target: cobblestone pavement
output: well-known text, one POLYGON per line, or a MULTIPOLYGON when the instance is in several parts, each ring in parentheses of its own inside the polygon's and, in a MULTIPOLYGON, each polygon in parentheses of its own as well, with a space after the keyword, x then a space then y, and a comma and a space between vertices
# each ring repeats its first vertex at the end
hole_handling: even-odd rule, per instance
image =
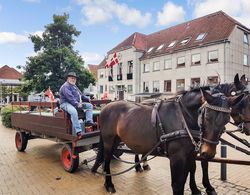
MULTIPOLYGON (((73 174, 65 172, 61 164, 60 157, 60 153, 62 145, 48 140, 40 139, 29 140, 28 146, 25 152, 17 152, 14 143, 15 130, 5 128, 0 125, 0 190, 0 194, 61 194, 89 194, 93 195, 100 194, 107 194, 104 189, 103 185, 104 181, 103 177, 91 174, 87 166, 82 166, 73 174)), ((146 194, 144 195, 172 194, 169 161, 167 158, 157 157, 150 161, 151 171, 141 173, 137 173, 133 170, 120 176, 113 177, 113 181, 116 187, 117 193, 115 194, 129 195, 146 194)), ((250 166, 236 165, 227 165, 227 182, 220 181, 220 163, 210 163, 209 171, 212 185, 216 188, 218 194, 237 195, 243 194, 250 195, 250 166)), ((229 158, 249 160, 249 156, 236 151, 228 147, 228 154, 229 158)), ((111 165, 112 172, 117 172, 128 168, 130 165, 115 161, 111 165)), ((201 184, 201 173, 200 162, 197 162, 197 173, 196 178, 198 185, 205 195, 205 191, 201 184)), ((80 154, 80 161, 95 154, 92 150, 80 154)), ((134 155, 123 154, 121 158, 133 161, 134 155)), ((191 194, 187 183, 185 189, 185 194, 191 194)))

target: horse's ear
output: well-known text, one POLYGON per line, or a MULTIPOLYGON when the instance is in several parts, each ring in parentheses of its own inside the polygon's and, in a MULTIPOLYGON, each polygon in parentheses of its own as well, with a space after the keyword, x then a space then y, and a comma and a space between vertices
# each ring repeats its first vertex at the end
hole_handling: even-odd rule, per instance
POLYGON ((240 84, 240 82, 238 73, 237 73, 234 78, 234 82, 235 86, 241 85, 240 84))
POLYGON ((245 74, 241 76, 240 81, 243 85, 247 85, 247 81, 245 75, 245 74))
POLYGON ((241 101, 243 99, 244 95, 245 94, 241 94, 241 95, 230 97, 227 98, 229 103, 230 108, 231 107, 235 105, 241 101))
POLYGON ((203 104, 206 100, 209 104, 210 103, 213 101, 213 96, 204 90, 205 89, 200 88, 202 96, 201 99, 201 100, 203 104))

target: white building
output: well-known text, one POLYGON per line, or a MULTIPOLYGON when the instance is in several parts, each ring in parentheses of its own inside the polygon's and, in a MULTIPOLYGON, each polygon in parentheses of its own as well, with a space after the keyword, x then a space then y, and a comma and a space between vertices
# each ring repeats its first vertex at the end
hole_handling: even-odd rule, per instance
POLYGON ((109 99, 125 99, 134 100, 134 94, 143 93, 159 93, 170 92, 174 93, 180 90, 187 89, 192 85, 197 83, 206 84, 212 84, 227 82, 232 82, 236 73, 245 74, 249 79, 250 73, 249 55, 250 57, 249 39, 250 29, 246 27, 223 12, 221 11, 203 17, 192 20, 164 30, 147 35, 139 33, 134 33, 107 53, 109 56, 100 63, 97 76, 98 79, 97 84, 99 96, 107 91, 109 99), (105 68, 106 61, 109 62, 115 53, 118 57, 119 63, 113 67, 105 68))

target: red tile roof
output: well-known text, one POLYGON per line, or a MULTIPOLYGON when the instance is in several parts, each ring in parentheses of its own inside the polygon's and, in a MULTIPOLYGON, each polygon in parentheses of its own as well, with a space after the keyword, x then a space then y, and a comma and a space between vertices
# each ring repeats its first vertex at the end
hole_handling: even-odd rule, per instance
POLYGON ((248 31, 250 30, 223 12, 220 11, 215 13, 202 17, 168 28, 148 35, 141 34, 136 32, 119 44, 114 48, 107 53, 109 54, 123 50, 134 46, 138 50, 143 50, 144 54, 140 59, 150 58, 155 56, 162 55, 175 52, 181 50, 189 49, 195 47, 213 43, 227 40, 232 31, 237 24, 248 31), (202 33, 206 33, 205 38, 201 41, 196 41, 197 36, 202 33), (168 46, 173 40, 178 40, 174 47, 168 48, 168 46), (190 36, 190 41, 185 44, 180 44, 181 41, 190 36), (163 44, 165 45, 161 49, 157 50, 158 47, 163 44), (154 48, 149 52, 145 52, 152 47, 154 48))
POLYGON ((22 78, 23 76, 22 74, 15 69, 8 66, 9 65, 4 65, 4 66, 0 68, 0 79, 13 79, 17 80, 22 78))
POLYGON ((98 66, 98 70, 99 69, 105 68, 106 62, 107 64, 105 57, 98 66))
POLYGON ((88 64, 89 71, 94 75, 95 79, 97 79, 97 73, 98 65, 88 64))

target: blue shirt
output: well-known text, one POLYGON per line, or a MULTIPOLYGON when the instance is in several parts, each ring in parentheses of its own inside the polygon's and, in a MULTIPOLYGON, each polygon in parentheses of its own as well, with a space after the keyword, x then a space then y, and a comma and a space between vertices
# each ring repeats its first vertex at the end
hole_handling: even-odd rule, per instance
POLYGON ((59 93, 60 91, 60 104, 62 104, 66 102, 71 104, 72 105, 77 108, 78 107, 78 103, 80 103, 80 97, 81 97, 83 102, 89 102, 89 98, 83 95, 79 89, 76 85, 73 85, 66 81, 61 87, 59 93))

